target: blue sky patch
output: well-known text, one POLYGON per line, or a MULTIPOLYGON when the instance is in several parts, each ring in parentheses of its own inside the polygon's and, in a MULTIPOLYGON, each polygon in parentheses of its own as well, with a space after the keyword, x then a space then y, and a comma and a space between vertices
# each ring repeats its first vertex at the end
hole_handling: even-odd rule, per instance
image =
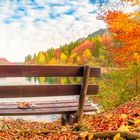
POLYGON ((36 6, 32 8, 35 10, 44 10, 46 8, 43 6, 36 6))
POLYGON ((47 4, 51 7, 58 7, 65 6, 65 4, 53 3, 49 3, 51 4, 47 4))
POLYGON ((19 15, 26 16, 28 15, 28 12, 26 8, 24 7, 18 7, 18 8, 14 10, 15 15, 19 15))
POLYGON ((97 3, 97 0, 89 0, 90 3, 95 4, 97 3))
POLYGON ((50 20, 51 19, 56 19, 60 17, 62 15, 58 13, 49 13, 50 20))
POLYGON ((22 17, 18 15, 15 15, 11 16, 11 19, 13 19, 17 20, 21 18, 22 17))
POLYGON ((64 14, 69 15, 70 15, 74 14, 75 10, 69 10, 65 12, 64 13, 64 14))
POLYGON ((13 22, 15 20, 12 18, 6 18, 4 21, 5 24, 9 24, 13 22))
POLYGON ((92 4, 98 4, 103 5, 101 4, 106 4, 110 1, 108 0, 90 0, 88 1, 92 4))

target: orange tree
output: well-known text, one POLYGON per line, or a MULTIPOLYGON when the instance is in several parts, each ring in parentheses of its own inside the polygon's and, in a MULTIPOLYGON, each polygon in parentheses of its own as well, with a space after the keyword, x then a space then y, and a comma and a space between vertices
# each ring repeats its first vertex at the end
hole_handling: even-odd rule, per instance
POLYGON ((106 43, 106 38, 101 39, 105 45, 106 45, 110 55, 114 63, 122 67, 129 66, 128 69, 124 68, 123 69, 119 69, 106 74, 107 75, 101 82, 101 93, 98 97, 99 102, 101 102, 102 106, 107 106, 107 108, 111 106, 115 106, 128 100, 137 95, 139 95, 140 91, 140 78, 139 80, 140 74, 140 24, 140 11, 134 9, 138 6, 136 5, 137 3, 139 7, 139 2, 138 4, 136 0, 125 0, 124 4, 128 4, 131 12, 127 12, 123 9, 119 10, 121 8, 113 7, 109 7, 111 4, 107 7, 101 8, 104 10, 103 15, 101 12, 98 18, 100 18, 104 20, 113 38, 112 42, 109 42, 111 44, 108 44, 108 41, 106 43), (114 105, 110 103, 109 104, 110 99, 114 99, 113 100, 114 105), (133 66, 128 64, 133 63, 133 66), (105 82, 107 81, 105 80, 109 81, 111 82, 105 82), (131 10, 132 7, 133 10, 131 10), (108 98, 103 98, 106 97, 108 98))
MULTIPOLYGON (((120 66, 124 66, 128 65, 129 62, 134 62, 138 64, 140 63, 140 11, 138 11, 132 10, 134 11, 130 13, 127 13, 122 10, 109 10, 104 13, 103 19, 107 24, 107 26, 109 30, 112 34, 114 38, 119 40, 121 43, 121 45, 119 46, 111 46, 109 49, 112 59, 113 62, 120 65, 120 66)), ((139 1, 137 0, 125 0, 126 3, 126 1, 131 2, 132 6, 131 4, 130 8, 137 4, 139 4, 139 1)))

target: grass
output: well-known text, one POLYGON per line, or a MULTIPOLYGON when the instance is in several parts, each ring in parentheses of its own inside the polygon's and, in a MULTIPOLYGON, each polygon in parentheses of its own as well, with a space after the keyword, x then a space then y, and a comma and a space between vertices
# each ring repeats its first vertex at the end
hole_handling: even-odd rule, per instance
POLYGON ((103 74, 101 74, 101 78, 98 80, 100 88, 100 91, 98 95, 96 95, 95 99, 99 105, 101 105, 103 110, 107 110, 113 107, 115 107, 125 102, 130 100, 132 98, 140 94, 140 81, 138 77, 140 77, 139 70, 140 69, 132 68, 134 67, 127 69, 114 70, 110 72, 103 74))

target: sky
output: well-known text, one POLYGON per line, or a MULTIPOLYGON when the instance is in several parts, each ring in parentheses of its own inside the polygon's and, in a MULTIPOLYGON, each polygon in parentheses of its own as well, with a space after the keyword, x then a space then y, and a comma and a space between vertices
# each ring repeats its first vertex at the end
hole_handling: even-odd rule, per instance
POLYGON ((105 28, 106 27, 104 22, 96 19, 97 15, 98 8, 96 0, 0 0, 0 58, 5 58, 13 62, 23 62, 25 57, 29 54, 37 53, 40 51, 45 51, 50 47, 56 48, 62 45, 86 36, 101 28, 105 28))

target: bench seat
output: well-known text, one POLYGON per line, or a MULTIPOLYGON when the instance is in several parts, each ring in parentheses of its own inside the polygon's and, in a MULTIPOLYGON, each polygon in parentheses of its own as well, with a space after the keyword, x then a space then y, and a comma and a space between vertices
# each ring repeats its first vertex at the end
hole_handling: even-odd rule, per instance
MULTIPOLYGON (((0 103, 0 116, 13 115, 38 115, 36 114, 40 115, 55 114, 61 114, 72 113, 76 113, 78 108, 78 100, 57 100, 55 101, 50 101, 46 102, 46 101, 37 102, 33 101, 34 102, 29 102, 27 103, 31 103, 32 106, 30 108, 22 109, 18 108, 18 103, 14 102, 6 102, 0 103)), ((85 101, 84 112, 88 112, 95 111, 97 110, 91 105, 91 103, 86 102, 85 101)))

